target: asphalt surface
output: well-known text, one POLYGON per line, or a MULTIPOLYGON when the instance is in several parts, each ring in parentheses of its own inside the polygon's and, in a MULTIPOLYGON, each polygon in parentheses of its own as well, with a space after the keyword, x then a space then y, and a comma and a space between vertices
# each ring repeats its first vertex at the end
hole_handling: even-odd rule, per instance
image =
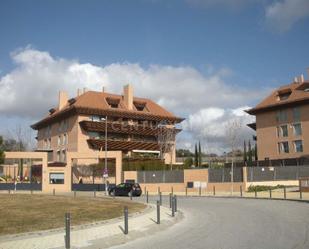
MULTIPOLYGON (((120 246, 112 247, 115 249, 145 248, 176 249, 187 249, 191 248, 202 249, 287 249, 309 249, 309 203, 305 203, 290 201, 229 198, 181 197, 178 200, 178 208, 182 210, 185 217, 182 221, 165 230, 146 237, 137 239, 133 241, 120 246)), ((164 197, 164 205, 168 205, 168 199, 164 197)), ((152 198, 151 202, 155 202, 154 198, 152 198)))

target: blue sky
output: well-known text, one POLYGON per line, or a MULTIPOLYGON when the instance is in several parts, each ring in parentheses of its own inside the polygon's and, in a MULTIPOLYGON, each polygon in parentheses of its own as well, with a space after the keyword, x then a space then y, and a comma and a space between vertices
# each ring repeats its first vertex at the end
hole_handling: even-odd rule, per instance
MULTIPOLYGON (((115 87, 111 82, 106 83, 113 91, 120 91, 120 81, 134 80, 136 76, 127 78, 127 71, 142 70, 145 76, 150 78, 148 88, 157 88, 157 79, 164 79, 164 84, 178 85, 186 89, 190 84, 205 87, 205 91, 218 91, 216 87, 207 88, 210 81, 216 78, 219 85, 227 90, 222 97, 227 104, 200 101, 191 105, 187 103, 188 108, 181 108, 178 99, 164 98, 164 92, 142 91, 138 92, 154 99, 179 115, 185 116, 189 121, 191 116, 200 118, 203 126, 211 121, 201 116, 205 110, 209 117, 209 108, 218 108, 225 111, 225 119, 239 107, 255 105, 267 91, 279 85, 288 83, 296 76, 304 73, 307 79, 306 69, 309 65, 309 1, 305 0, 193 0, 164 1, 159 0, 67 1, 0 1, 0 94, 14 91, 14 87, 22 85, 26 88, 33 89, 33 84, 43 84, 47 88, 39 87, 41 99, 50 87, 47 77, 38 79, 41 75, 31 77, 27 75, 27 82, 23 82, 22 74, 29 65, 42 63, 36 55, 46 53, 52 58, 53 65, 57 68, 75 64, 80 65, 83 73, 93 74, 93 67, 103 71, 99 75, 106 75, 112 65, 117 65, 121 73, 113 73, 124 77, 114 78, 108 75, 108 79, 117 82, 115 87), (245 95, 253 92, 257 94, 243 100, 229 103, 225 96, 233 93, 233 88, 245 95), (185 75, 192 73, 192 78, 188 77, 187 81, 179 84, 179 70, 184 70, 185 75), (8 83, 7 76, 14 78, 13 82, 8 83)), ((44 114, 43 109, 55 101, 51 99, 41 109, 35 108, 37 114, 30 117, 20 114, 18 105, 12 93, 12 104, 0 108, 2 131, 17 120, 36 120, 44 114)), ((97 81, 98 75, 94 75, 93 82, 88 77, 84 84, 95 88, 103 82, 97 81)), ((75 86, 82 86, 80 72, 78 76, 70 75, 72 81, 80 82, 75 86)), ((190 136, 193 140, 202 136, 193 131, 190 136)), ((74 85, 67 85, 68 91, 75 92, 74 85)), ((183 144, 189 147, 191 143, 186 140, 183 144)), ((64 67, 60 73, 66 78, 64 67)), ((44 67, 50 70, 51 65, 47 63, 44 67)), ((58 74, 55 68, 49 73, 58 74)), ((32 68, 37 74, 38 68, 32 68)), ((54 98, 56 93, 49 96, 54 98)))

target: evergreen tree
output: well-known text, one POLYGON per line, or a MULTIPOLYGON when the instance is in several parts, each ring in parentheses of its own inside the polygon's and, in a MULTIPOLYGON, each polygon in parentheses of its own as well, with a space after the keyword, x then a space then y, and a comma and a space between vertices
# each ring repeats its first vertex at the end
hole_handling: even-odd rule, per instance
POLYGON ((244 139, 244 146, 243 157, 244 165, 247 165, 247 149, 246 142, 244 139))
POLYGON ((202 158, 201 145, 199 140, 198 151, 198 166, 201 167, 202 165, 202 158))
POLYGON ((0 164, 4 163, 5 156, 4 152, 3 143, 3 139, 1 135, 0 137, 0 164))
POLYGON ((194 159, 195 157, 194 162, 195 167, 198 167, 198 155, 197 144, 195 144, 195 156, 194 159))
POLYGON ((252 152, 251 143, 249 139, 248 146, 248 165, 249 167, 252 166, 252 152))

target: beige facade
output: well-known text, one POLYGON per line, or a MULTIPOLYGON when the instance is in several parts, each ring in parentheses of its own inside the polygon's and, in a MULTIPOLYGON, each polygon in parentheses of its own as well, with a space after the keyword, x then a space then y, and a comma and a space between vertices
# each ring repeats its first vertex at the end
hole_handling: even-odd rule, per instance
POLYGON ((297 158, 302 156, 309 155, 309 104, 305 104, 307 105, 302 105, 293 107, 283 108, 279 110, 275 110, 262 113, 256 115, 256 129, 258 153, 258 157, 261 161, 266 158, 272 159, 293 158, 297 158), (277 118, 279 112, 286 112, 287 116, 286 121, 279 121, 277 118), (293 109, 298 108, 300 115, 300 119, 295 119, 293 116, 293 109), (301 141, 302 145, 302 151, 297 151, 295 141, 301 141), (283 150, 282 145, 283 142, 288 142, 288 151, 283 150), (300 132, 295 130, 295 125, 300 125, 300 132), (286 131, 282 132, 283 128, 286 131))
MULTIPOLYGON (((63 166, 52 166, 48 164, 47 159, 47 152, 5 152, 6 159, 35 159, 40 161, 42 166, 42 191, 51 193, 52 191, 59 192, 70 192, 72 189, 72 179, 75 177, 72 174, 72 168, 74 161, 79 159, 90 160, 102 158, 105 158, 105 153, 101 151, 101 152, 84 153, 70 152, 67 153, 66 162, 63 166), (61 183, 56 183, 52 180, 54 176, 59 176, 62 181, 61 183)), ((122 151, 108 151, 106 157, 109 158, 115 159, 116 173, 115 180, 114 184, 118 184, 123 181, 122 162, 122 151)))
MULTIPOLYGON (((105 150, 105 130, 107 130, 107 151, 116 151, 121 150, 124 154, 131 155, 132 151, 157 154, 161 151, 156 130, 159 124, 163 121, 167 121, 166 129, 175 130, 175 135, 172 140, 168 141, 170 149, 162 153, 164 159, 167 164, 176 162, 176 133, 181 130, 175 129, 175 124, 184 120, 175 116, 150 100, 133 97, 133 89, 131 85, 126 85, 124 89, 123 95, 116 95, 100 92, 85 91, 82 93, 78 90, 78 96, 69 100, 65 92, 59 92, 59 100, 57 108, 52 108, 49 115, 31 127, 37 130, 37 151, 48 151, 50 155, 49 161, 60 162, 65 162, 68 152, 89 153, 101 150, 105 150)), ((87 160, 79 159, 78 163, 83 164, 98 163, 94 160, 87 160)))
POLYGON ((300 79, 296 78, 294 82, 288 85, 283 86, 275 90, 255 107, 247 111, 250 114, 256 116, 256 123, 248 125, 252 128, 256 130, 258 160, 270 160, 294 158, 306 157, 309 156, 309 82, 304 80, 302 76, 300 79))

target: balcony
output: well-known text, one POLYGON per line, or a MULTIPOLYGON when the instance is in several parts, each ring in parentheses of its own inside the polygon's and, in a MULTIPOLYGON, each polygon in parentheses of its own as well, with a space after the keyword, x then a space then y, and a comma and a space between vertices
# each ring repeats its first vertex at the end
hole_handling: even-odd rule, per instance
MULTIPOLYGON (((153 126, 139 125, 131 125, 123 123, 117 122, 107 122, 107 129, 108 133, 131 134, 141 135, 152 136, 157 136, 158 134, 158 128, 153 126)), ((106 125, 104 121, 100 122, 90 121, 86 121, 86 120, 80 122, 80 126, 86 131, 97 132, 105 132, 105 125, 106 125)), ((179 133, 182 129, 175 129, 175 134, 179 133)))
MULTIPOLYGON (((130 141, 112 140, 107 140, 107 150, 111 151, 114 150, 128 151, 137 150, 150 150, 154 151, 155 150, 160 150, 157 142, 134 141, 130 141)), ((101 147, 104 151, 105 145, 105 139, 97 139, 91 138, 87 140, 87 141, 91 148, 96 149, 101 149, 101 147)))

